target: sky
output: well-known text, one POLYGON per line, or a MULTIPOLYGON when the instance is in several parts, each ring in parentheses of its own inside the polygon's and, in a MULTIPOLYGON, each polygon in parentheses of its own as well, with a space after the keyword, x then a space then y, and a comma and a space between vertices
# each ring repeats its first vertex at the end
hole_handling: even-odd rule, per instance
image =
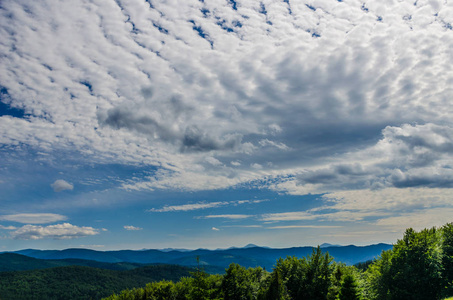
POLYGON ((99 250, 186 248, 224 248, 253 244, 272 247, 314 246, 322 243, 368 245, 382 242, 395 243, 409 226, 419 230, 453 221, 453 29, 453 0, 265 0, 261 1, 243 0, 79 0, 1 0, 0 5, 0 250, 87 248, 99 250))

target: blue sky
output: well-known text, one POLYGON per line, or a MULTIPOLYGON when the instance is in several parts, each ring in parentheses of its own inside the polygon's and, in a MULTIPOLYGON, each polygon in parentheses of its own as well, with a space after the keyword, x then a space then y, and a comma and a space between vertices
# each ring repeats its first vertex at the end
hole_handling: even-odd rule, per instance
POLYGON ((99 250, 157 248, 223 248, 251 243, 277 248, 328 243, 360 245, 396 241, 409 226, 419 229, 453 221, 453 128, 452 83, 453 3, 438 0, 400 1, 311 0, 297 1, 183 1, 131 0, 31 1, 4 0, 0 7, 0 251, 28 248, 53 249, 85 247, 99 250))

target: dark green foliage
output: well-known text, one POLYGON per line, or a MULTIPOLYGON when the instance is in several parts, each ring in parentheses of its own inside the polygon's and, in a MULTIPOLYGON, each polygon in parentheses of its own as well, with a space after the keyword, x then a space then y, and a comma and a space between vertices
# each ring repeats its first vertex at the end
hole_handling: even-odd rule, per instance
POLYGON ((80 259, 58 259, 53 260, 47 259, 38 259, 15 253, 0 253, 0 272, 11 271, 37 270, 55 267, 72 266, 85 266, 103 269, 114 270, 129 270, 145 266, 143 264, 123 262, 113 263, 109 263, 80 259))
POLYGON ((294 257, 288 257, 285 259, 278 259, 275 267, 271 275, 269 288, 268 295, 267 299, 272 299, 272 297, 277 297, 277 295, 281 296, 284 299, 288 293, 288 297, 296 297, 300 287, 301 283, 302 273, 303 275, 306 266, 306 262, 305 258, 301 259, 294 257))
POLYGON ((359 300, 361 299, 361 295, 359 289, 358 290, 358 285, 353 275, 346 275, 343 280, 338 296, 338 300, 359 300))
POLYGON ((0 272, 13 271, 19 271, 28 270, 49 268, 53 267, 64 266, 64 264, 60 264, 56 262, 52 261, 41 260, 14 253, 0 253, 0 272))
POLYGON ((330 285, 326 300, 337 300, 338 295, 342 284, 342 280, 345 275, 351 273, 349 270, 355 267, 347 267, 343 264, 334 263, 333 265, 334 269, 331 275, 330 280, 330 285))
POLYGON ((393 299, 410 299, 414 300, 419 299, 439 299, 442 281, 441 273, 442 267, 442 260, 441 251, 439 245, 439 237, 435 228, 422 230, 419 234, 410 228, 406 232, 402 240, 399 240, 395 246, 393 252, 392 263, 390 269, 390 275, 393 281, 389 288, 391 294, 393 299))
POLYGON ((370 265, 375 261, 373 260, 367 260, 369 261, 361 262, 360 262, 356 264, 354 264, 355 267, 360 270, 363 271, 367 270, 370 265))
POLYGON ((443 297, 448 297, 453 296, 453 223, 450 223, 443 226, 441 231, 443 256, 442 258, 443 270, 444 270, 443 274, 445 289, 443 292, 443 297))
POLYGON ((51 269, 28 271, 6 272, 0 272, 0 294, 2 300, 37 299, 98 299, 131 287, 143 286, 152 281, 157 281, 165 279, 178 281, 182 276, 188 276, 191 269, 186 267, 163 265, 157 266, 150 266, 127 271, 102 270, 94 268, 77 266, 50 268, 51 269))
MULTIPOLYGON (((188 300, 203 300, 216 299, 215 295, 220 294, 218 289, 220 284, 217 285, 216 281, 212 278, 203 270, 199 266, 195 272, 191 272, 192 277, 188 284, 189 286, 188 293, 185 295, 188 300)), ((197 256, 197 262, 199 262, 199 258, 197 256)))
POLYGON ((286 300, 291 299, 283 280, 283 276, 280 272, 278 268, 272 272, 270 284, 267 292, 265 298, 267 300, 286 300))
POLYGON ((222 289, 223 295, 225 300, 243 300, 251 298, 249 294, 251 292, 249 288, 250 284, 247 270, 239 265, 232 263, 226 271, 222 281, 222 289))
MULTIPOLYGON (((183 278, 178 282, 170 285, 165 291, 167 299, 195 299, 199 300, 208 299, 241 300, 280 300, 303 299, 336 299, 343 281, 344 274, 352 274, 355 268, 335 263, 328 253, 323 253, 319 247, 306 258, 289 257, 278 260, 274 269, 270 274, 259 267, 247 269, 237 264, 231 264, 223 276, 219 275, 209 275, 199 269, 192 273, 192 278, 183 278)), ((155 295, 159 286, 155 283, 144 288, 125 291, 118 295, 109 297, 108 300, 141 299, 160 299, 155 295), (142 295, 149 295, 146 298, 142 295)))
POLYGON ((365 285, 365 294, 369 295, 369 299, 402 300, 409 299, 413 300, 434 299, 441 299, 446 296, 451 296, 451 262, 453 233, 452 224, 448 224, 439 229, 433 228, 424 230, 417 232, 410 228, 406 230, 403 239, 397 241, 392 250, 382 252, 381 258, 372 264, 365 273, 365 278, 367 282, 365 285))
POLYGON ((318 300, 322 300, 326 299, 330 285, 330 277, 333 271, 331 264, 334 259, 327 253, 323 254, 319 247, 315 250, 313 250, 313 254, 307 259, 307 263, 308 267, 305 275, 301 284, 306 287, 302 297, 307 299, 318 300))
POLYGON ((232 263, 229 267, 223 277, 221 287, 224 300, 236 300, 257 299, 260 295, 264 295, 267 283, 268 273, 261 268, 260 267, 247 269, 237 264, 232 263))
POLYGON ((335 268, 332 257, 327 253, 323 253, 320 247, 314 249, 311 255, 306 258, 287 257, 286 259, 279 259, 271 275, 268 293, 268 300, 277 297, 279 299, 312 299, 314 300, 321 299, 325 300, 332 286, 332 275, 335 268))
POLYGON ((147 284, 145 288, 137 288, 123 291, 117 295, 112 295, 104 300, 200 300, 207 299, 218 300, 222 299, 220 294, 221 292, 220 288, 222 276, 218 275, 210 275, 200 270, 193 273, 193 277, 183 277, 179 282, 175 283, 168 281, 155 282, 147 284))
POLYGON ((367 270, 364 275, 365 280, 364 289, 364 298, 369 299, 391 299, 389 293, 389 289, 388 287, 392 285, 392 279, 389 275, 391 266, 392 250, 382 251, 381 257, 374 262, 367 270))

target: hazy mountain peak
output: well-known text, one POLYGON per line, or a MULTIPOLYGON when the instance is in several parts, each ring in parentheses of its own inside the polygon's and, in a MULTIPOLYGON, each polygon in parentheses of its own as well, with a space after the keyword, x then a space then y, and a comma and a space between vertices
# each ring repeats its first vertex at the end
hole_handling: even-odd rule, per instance
POLYGON ((320 248, 335 247, 341 247, 341 245, 336 244, 324 243, 320 245, 320 248))

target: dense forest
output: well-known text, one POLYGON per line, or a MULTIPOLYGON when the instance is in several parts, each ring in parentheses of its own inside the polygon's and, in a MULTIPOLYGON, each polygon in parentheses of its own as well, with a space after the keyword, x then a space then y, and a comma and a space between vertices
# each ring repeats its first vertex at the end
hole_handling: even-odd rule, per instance
POLYGON ((190 276, 190 272, 195 269, 183 266, 165 265, 155 265, 151 266, 140 267, 130 270, 113 270, 82 266, 74 266, 56 267, 47 269, 9 272, 0 272, 0 300, 58 300, 81 299, 79 300, 100 299, 123 290, 139 286, 144 286, 149 282, 165 280, 177 281, 182 277, 190 276))
POLYGON ((353 300, 357 299, 376 300, 435 300, 453 296, 453 222, 440 228, 425 229, 419 232, 412 229, 407 229, 402 239, 398 241, 391 250, 383 251, 379 258, 368 264, 363 264, 359 268, 335 262, 328 253, 323 253, 321 248, 314 249, 312 254, 304 258, 290 257, 278 259, 272 271, 268 272, 260 267, 247 269, 237 264, 232 263, 223 275, 209 275, 199 267, 190 277, 185 277, 175 283, 171 281, 164 281, 149 283, 143 288, 125 290, 116 295, 112 295, 104 300, 137 300, 141 299, 164 300, 180 299, 199 300, 217 299, 230 300, 254 299, 273 300, 307 299, 314 300, 353 300))
POLYGON ((99 269, 116 270, 131 270, 137 268, 147 266, 144 264, 124 262, 118 263, 106 263, 92 260, 74 259, 61 259, 57 260, 47 259, 38 259, 15 253, 0 253, 0 272, 8 272, 45 269, 57 267, 74 266, 85 266, 99 269))

